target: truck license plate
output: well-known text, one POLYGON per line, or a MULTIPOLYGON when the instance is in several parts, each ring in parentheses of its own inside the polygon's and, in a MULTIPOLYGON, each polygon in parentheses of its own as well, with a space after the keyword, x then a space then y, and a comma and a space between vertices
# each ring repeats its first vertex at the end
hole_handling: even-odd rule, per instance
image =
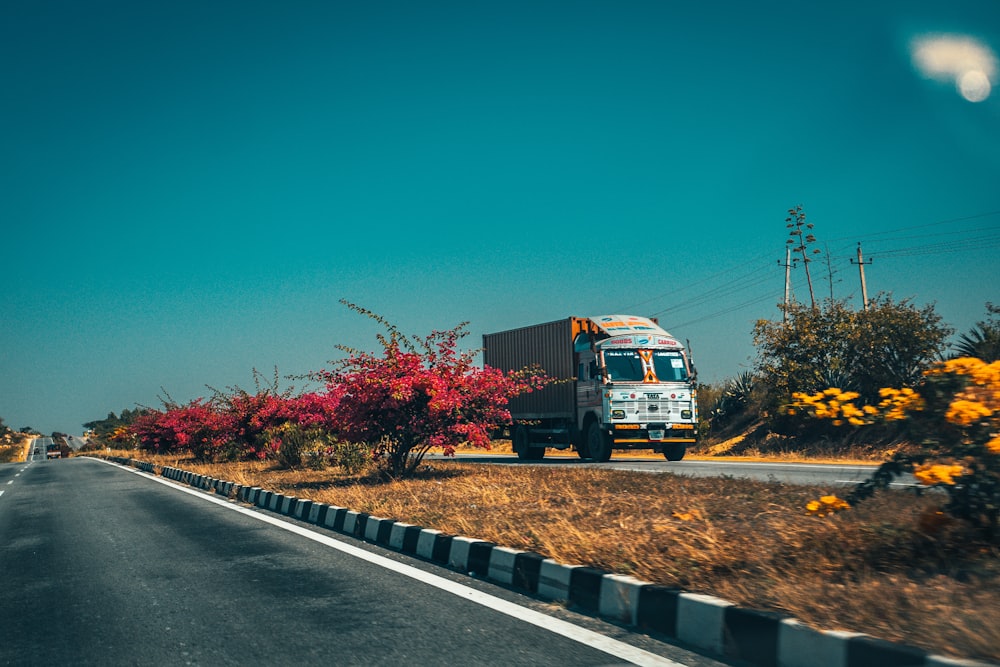
POLYGON ((647 433, 650 440, 662 440, 664 437, 664 430, 651 430, 647 433))

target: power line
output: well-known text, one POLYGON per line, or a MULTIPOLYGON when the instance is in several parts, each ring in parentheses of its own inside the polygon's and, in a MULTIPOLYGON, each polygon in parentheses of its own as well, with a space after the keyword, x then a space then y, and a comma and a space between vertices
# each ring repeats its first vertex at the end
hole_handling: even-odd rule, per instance
MULTIPOLYGON (((865 263, 871 262, 871 258, 884 259, 964 252, 1000 247, 1000 227, 993 226, 977 229, 960 229, 922 234, 899 234, 905 232, 996 216, 1000 216, 1000 210, 971 215, 855 236, 832 238, 829 242, 848 242, 836 247, 828 256, 830 263, 828 274, 831 281, 849 266, 853 257, 856 243, 864 241, 866 245, 865 263), (910 244, 884 249, 878 248, 905 241, 912 241, 921 239, 945 239, 929 243, 910 244), (951 240, 946 239, 950 236, 961 236, 951 240)), ((775 279, 768 270, 774 268, 769 258, 758 256, 683 286, 676 287, 631 306, 626 310, 653 303, 669 296, 690 294, 692 290, 726 275, 729 279, 653 313, 652 316, 674 317, 681 312, 751 290, 775 279), (754 265, 758 266, 748 271, 743 270, 754 265)), ((681 328, 704 322, 773 299, 776 304, 782 301, 776 291, 752 297, 684 322, 672 322, 669 328, 681 328)), ((857 296, 857 289, 845 298, 850 299, 857 296)), ((840 283, 842 278, 833 282, 840 283)))
POLYGON ((747 266, 759 263, 760 259, 758 256, 742 263, 708 276, 691 284, 684 286, 672 288, 671 290, 650 298, 644 301, 627 306, 624 310, 626 312, 652 302, 677 293, 678 292, 683 292, 723 275, 728 275, 735 271, 747 266))
POLYGON ((727 283, 672 305, 652 314, 656 316, 682 310, 701 304, 707 299, 711 299, 725 297, 765 283, 771 280, 771 276, 766 275, 755 278, 748 282, 743 282, 761 271, 757 270, 727 283))
POLYGON ((1000 226, 995 227, 988 227, 980 229, 970 230, 955 230, 948 232, 941 232, 926 234, 919 234, 904 236, 893 237, 886 239, 878 239, 872 241, 874 242, 899 241, 905 240, 918 239, 934 238, 958 235, 959 234, 967 234, 973 231, 991 231, 993 230, 1000 231, 1000 226))
POLYGON ((977 249, 987 249, 1000 246, 1000 232, 988 235, 964 238, 946 242, 912 246, 888 250, 874 250, 871 254, 883 257, 898 257, 961 252, 977 249))
POLYGON ((680 323, 671 323, 670 328, 680 329, 691 325, 700 323, 728 313, 735 312, 744 308, 772 299, 779 300, 774 294, 767 294, 748 301, 729 307, 714 312, 695 319, 680 323))
MULTIPOLYGON (((1000 216, 1000 210, 996 210, 972 215, 954 218, 928 223, 903 227, 898 228, 881 232, 875 232, 865 235, 862 240, 878 236, 916 229, 921 229, 945 224, 949 224, 988 217, 996 216, 1000 216)), ((853 237, 838 237, 827 240, 832 241, 840 241, 853 238, 854 240, 858 240, 853 237)))

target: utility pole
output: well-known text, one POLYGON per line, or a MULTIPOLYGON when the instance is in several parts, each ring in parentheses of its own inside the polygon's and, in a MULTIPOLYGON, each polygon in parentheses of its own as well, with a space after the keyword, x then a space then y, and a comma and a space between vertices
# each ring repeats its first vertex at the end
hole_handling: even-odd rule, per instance
POLYGON ((852 263, 857 263, 859 267, 860 280, 863 300, 863 308, 866 312, 869 306, 868 301, 865 275, 864 272, 864 267, 865 263, 871 264, 873 260, 869 259, 866 263, 863 259, 861 245, 858 241, 857 250, 857 260, 851 260, 852 263))
POLYGON ((790 247, 786 245, 786 256, 784 264, 781 263, 781 260, 777 260, 779 265, 784 266, 785 270, 783 322, 787 325, 788 317, 788 309, 790 301, 790 270, 793 265, 790 257, 791 249, 790 247))

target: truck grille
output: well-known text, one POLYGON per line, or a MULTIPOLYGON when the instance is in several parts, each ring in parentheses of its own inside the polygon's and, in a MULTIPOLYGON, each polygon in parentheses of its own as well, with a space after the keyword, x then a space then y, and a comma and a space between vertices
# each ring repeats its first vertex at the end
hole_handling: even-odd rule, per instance
POLYGON ((617 408, 624 408, 627 420, 651 421, 665 421, 672 417, 676 419, 679 417, 680 409, 680 404, 677 405, 675 411, 671 411, 671 405, 669 401, 630 401, 626 402, 616 401, 614 405, 617 408))

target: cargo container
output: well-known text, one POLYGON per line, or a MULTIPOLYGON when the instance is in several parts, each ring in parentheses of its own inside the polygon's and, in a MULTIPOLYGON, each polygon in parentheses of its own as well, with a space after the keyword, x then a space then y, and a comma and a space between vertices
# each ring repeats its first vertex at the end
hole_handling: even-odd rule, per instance
POLYGON ((685 347, 653 319, 626 315, 606 315, 577 317, 483 335, 484 365, 508 371, 537 365, 557 381, 543 389, 513 398, 509 406, 512 418, 509 428, 514 450, 520 459, 537 460, 544 457, 546 448, 575 449, 581 457, 607 462, 613 450, 654 449, 671 461, 680 461, 697 436, 697 404, 694 369, 685 347))

